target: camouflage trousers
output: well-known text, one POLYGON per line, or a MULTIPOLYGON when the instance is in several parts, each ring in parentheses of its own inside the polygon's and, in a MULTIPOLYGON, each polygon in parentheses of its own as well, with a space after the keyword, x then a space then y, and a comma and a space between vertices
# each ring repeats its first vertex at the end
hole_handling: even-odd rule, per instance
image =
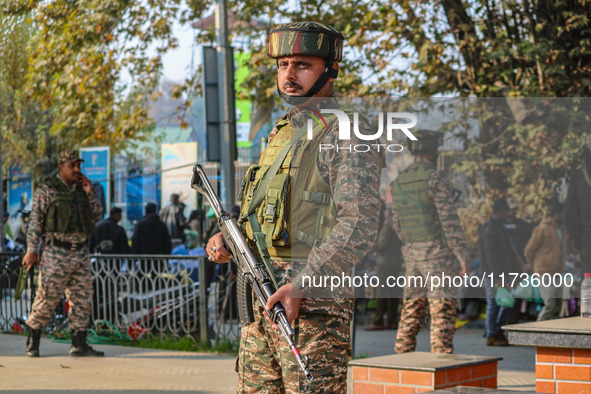
POLYGON ((347 365, 351 356, 350 333, 350 321, 341 317, 323 314, 303 313, 294 321, 295 342, 302 355, 311 357, 309 368, 314 378, 310 383, 306 380, 280 331, 273 328, 262 315, 262 307, 254 311, 258 317, 254 323, 242 327, 241 343, 237 364, 237 370, 239 374, 238 393, 346 393, 347 365))
POLYGON ((457 299, 427 298, 410 298, 404 300, 396 341, 395 349, 396 353, 405 353, 414 351, 416 347, 416 338, 427 316, 427 310, 431 315, 431 351, 434 353, 453 353, 453 339, 455 331, 455 322, 457 311, 457 299))
MULTIPOLYGON (((436 353, 453 353, 453 339, 455 332, 455 322, 457 314, 457 297, 458 289, 451 286, 446 287, 442 286, 432 288, 430 282, 421 287, 408 287, 404 289, 405 296, 403 304, 395 348, 396 353, 403 353, 415 351, 416 345, 416 338, 429 312, 431 316, 431 352, 436 353)), ((447 276, 458 275, 459 264, 453 257, 423 261, 414 261, 408 256, 406 260, 406 270, 407 284, 409 276, 421 277, 425 280, 435 275, 441 276, 444 272, 447 276)))
POLYGON ((73 251, 57 246, 45 246, 41 253, 38 287, 31 313, 26 322, 28 326, 34 329, 42 329, 47 325, 64 292, 68 300, 69 308, 68 316, 69 326, 72 331, 84 331, 88 329, 91 313, 91 306, 93 293, 91 269, 89 258, 89 251, 87 247, 77 251, 73 251))

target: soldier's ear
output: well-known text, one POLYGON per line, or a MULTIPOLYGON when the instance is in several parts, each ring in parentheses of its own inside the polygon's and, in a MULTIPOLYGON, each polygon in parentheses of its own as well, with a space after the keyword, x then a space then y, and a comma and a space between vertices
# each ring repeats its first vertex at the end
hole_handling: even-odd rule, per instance
POLYGON ((338 62, 334 62, 330 73, 329 82, 333 83, 336 79, 338 75, 339 71, 339 66, 338 62))

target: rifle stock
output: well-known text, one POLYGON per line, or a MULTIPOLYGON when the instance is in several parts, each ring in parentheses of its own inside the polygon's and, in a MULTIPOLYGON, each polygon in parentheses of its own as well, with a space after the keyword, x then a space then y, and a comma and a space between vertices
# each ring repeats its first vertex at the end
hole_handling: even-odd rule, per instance
POLYGON ((241 277, 238 282, 244 295, 239 303, 239 309, 241 322, 246 324, 252 322, 254 318, 252 308, 250 288, 264 308, 269 318, 278 325, 306 378, 311 381, 313 377, 307 366, 309 358, 301 355, 293 340, 294 332, 287 319, 284 307, 280 302, 276 303, 271 310, 267 310, 266 305, 268 300, 276 291, 268 271, 263 263, 255 258, 241 232, 235 220, 224 210, 220 201, 208 180, 201 165, 197 164, 193 169, 191 184, 192 188, 205 196, 208 200, 217 219, 219 228, 223 236, 226 247, 238 265, 238 273, 241 277))

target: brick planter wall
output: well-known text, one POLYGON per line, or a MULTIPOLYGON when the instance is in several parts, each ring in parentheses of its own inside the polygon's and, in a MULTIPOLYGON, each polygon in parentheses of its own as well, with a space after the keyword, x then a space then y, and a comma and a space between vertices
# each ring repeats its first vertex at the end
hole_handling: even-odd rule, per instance
POLYGON ((536 392, 543 393, 564 394, 591 393, 591 350, 587 349, 578 349, 544 348, 538 347, 536 354, 536 392))
POLYGON ((486 357, 454 355, 441 355, 417 352, 415 357, 410 353, 379 358, 356 360, 351 362, 352 368, 353 394, 394 394, 419 393, 458 386, 465 386, 489 388, 497 389, 497 364, 499 359, 486 357), (416 359, 425 360, 424 364, 415 361, 416 359))
POLYGON ((436 372, 425 372, 378 368, 353 367, 353 392, 361 394, 419 393, 458 386, 469 386, 474 387, 497 388, 497 362, 479 365, 455 368, 436 372))

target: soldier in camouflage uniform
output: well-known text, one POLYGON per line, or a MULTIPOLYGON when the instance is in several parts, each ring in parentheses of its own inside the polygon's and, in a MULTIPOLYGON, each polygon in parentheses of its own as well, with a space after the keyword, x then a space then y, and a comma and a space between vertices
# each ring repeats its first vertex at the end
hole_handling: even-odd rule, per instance
MULTIPOLYGON (((295 104, 277 124, 269 137, 269 143, 258 164, 251 167, 243 183, 241 218, 249 217, 242 227, 245 237, 252 242, 254 233, 264 233, 279 290, 268 300, 267 309, 280 301, 285 308, 287 316, 295 331, 295 342, 302 354, 311 358, 309 367, 314 379, 307 381, 276 325, 264 318, 262 305, 255 305, 255 322, 242 326, 241 344, 237 365, 239 374, 238 393, 314 393, 321 392, 346 393, 347 364, 351 356, 350 327, 354 305, 350 298, 321 298, 308 296, 299 286, 303 275, 340 274, 345 266, 348 271, 371 248, 378 233, 380 155, 374 152, 363 153, 330 150, 318 151, 319 143, 338 145, 338 121, 326 115, 327 127, 311 140, 291 135, 305 126, 306 107, 295 104), (263 202, 253 215, 248 214, 255 190, 272 165, 279 160, 279 169, 271 176, 263 202), (285 158, 279 152, 290 147, 285 158), (298 213, 298 225, 293 224, 298 213), (297 270, 296 263, 304 267, 297 270), (289 188, 292 193, 282 193, 289 188), (254 223, 249 218, 258 218, 254 223)), ((343 36, 331 27, 313 22, 298 22, 279 26, 270 33, 270 56, 278 60, 278 92, 291 105, 298 99, 318 113, 320 105, 339 107, 333 93, 333 82, 336 78, 342 54, 343 36)), ((231 258, 223 246, 222 237, 219 233, 207 244, 207 251, 213 261, 225 263, 231 258)), ((359 126, 367 134, 367 123, 359 126)), ((354 137, 350 144, 362 142, 354 137)))
POLYGON ((52 177, 48 177, 35 192, 27 235, 27 251, 22 262, 29 270, 39 264, 39 287, 33 304, 32 311, 26 322, 29 329, 26 354, 31 357, 39 357, 39 343, 42 330, 48 323, 64 291, 70 307, 68 315, 69 325, 72 332, 72 345, 69 352, 71 357, 92 356, 103 356, 104 353, 96 351, 86 344, 86 333, 90 320, 92 296, 93 292, 88 242, 97 221, 102 217, 102 207, 93 192, 91 181, 81 172, 79 152, 70 150, 60 152, 58 156, 59 175, 52 177), (44 240, 40 250, 40 260, 37 254, 40 241, 44 240))
MULTIPOLYGON (((391 185, 393 201, 393 225, 403 243, 403 253, 406 264, 406 276, 422 276, 426 281, 427 275, 439 275, 443 272, 449 276, 460 274, 460 269, 467 273, 467 264, 465 256, 465 238, 453 200, 450 188, 443 174, 436 170, 436 164, 438 148, 441 143, 441 133, 421 130, 414 133, 418 140, 411 142, 410 149, 415 157, 415 162, 401 172, 398 177, 391 185)), ((409 286, 407 282, 395 348, 396 353, 413 352, 416 347, 416 337, 429 311, 431 315, 431 350, 435 353, 452 353, 455 328, 457 289, 440 287, 431 292, 429 288, 409 286)))

